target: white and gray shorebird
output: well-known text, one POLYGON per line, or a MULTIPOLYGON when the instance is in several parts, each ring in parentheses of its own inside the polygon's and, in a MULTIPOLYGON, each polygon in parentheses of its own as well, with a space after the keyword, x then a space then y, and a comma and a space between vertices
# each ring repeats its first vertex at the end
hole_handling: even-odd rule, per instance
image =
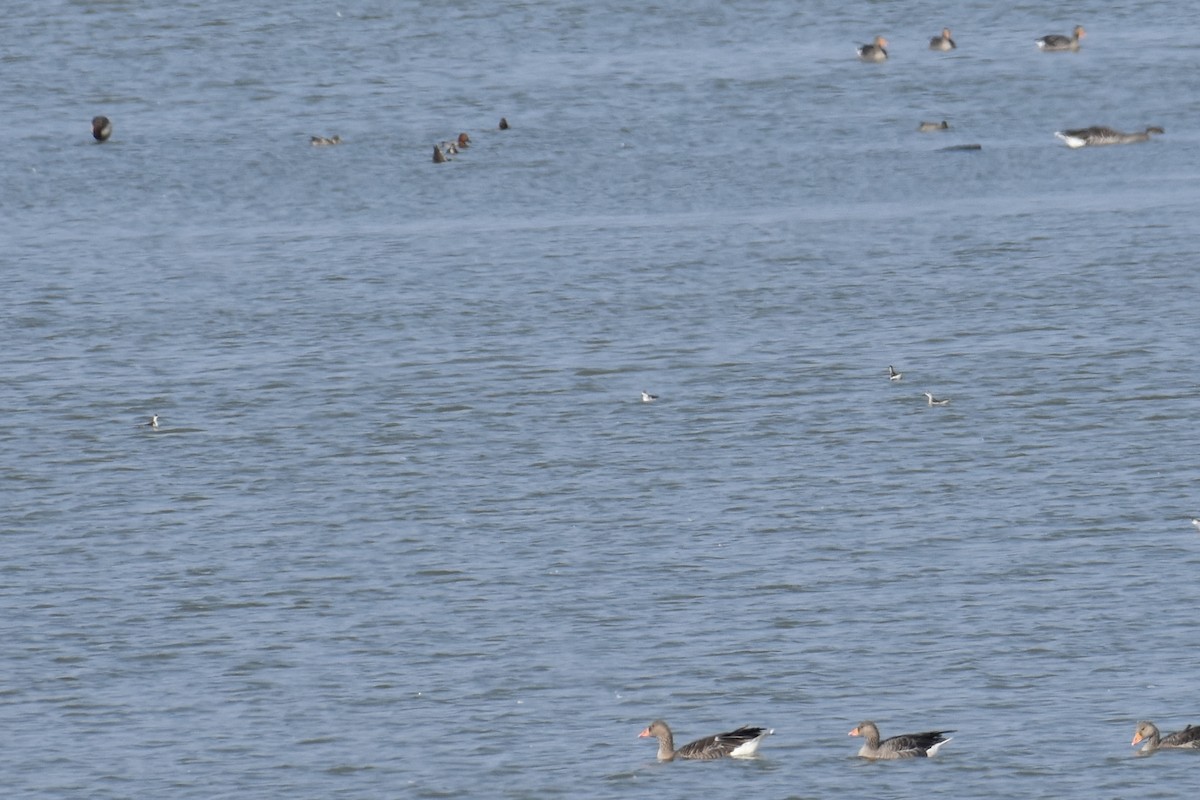
POLYGON ((153 430, 159 430, 159 416, 156 414, 150 416, 150 420, 145 425, 153 430))
POLYGON ((944 406, 949 404, 950 400, 946 398, 939 399, 934 397, 933 393, 925 392, 923 393, 927 400, 929 406, 944 406))
POLYGON ((658 399, 658 395, 654 395, 647 392, 643 390, 641 393, 641 398, 642 402, 647 403, 656 401, 658 399))
POLYGON ((903 373, 897 372, 891 364, 888 368, 889 374, 889 380, 894 381, 899 381, 903 378, 903 373))
POLYGON ((1164 134, 1164 128, 1157 126, 1148 126, 1144 131, 1132 133, 1125 133, 1106 126, 1092 126, 1087 128, 1066 130, 1055 132, 1055 136, 1061 140, 1070 148, 1079 148, 1087 146, 1099 146, 1134 143, 1147 141, 1152 134, 1164 134))

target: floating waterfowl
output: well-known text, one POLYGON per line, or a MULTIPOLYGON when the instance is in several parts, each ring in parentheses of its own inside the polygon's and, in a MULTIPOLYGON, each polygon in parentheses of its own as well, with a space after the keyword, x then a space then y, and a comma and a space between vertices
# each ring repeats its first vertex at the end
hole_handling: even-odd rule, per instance
POLYGON ((154 430, 159 430, 159 416, 156 414, 151 416, 149 420, 146 424, 146 426, 154 430))
POLYGON ((861 45, 857 48, 857 52, 860 59, 865 62, 880 62, 884 61, 889 57, 886 48, 888 44, 887 40, 882 36, 876 36, 873 43, 861 45))
POLYGON ((92 121, 92 134, 95 140, 101 142, 107 141, 110 137, 112 132, 112 124, 110 119, 105 116, 95 116, 92 121))
POLYGON ((889 379, 892 381, 901 381, 903 374, 896 371, 892 365, 889 365, 888 369, 889 373, 889 379))
POLYGON ((673 744, 673 735, 665 720, 655 720, 639 734, 639 738, 654 737, 658 740, 658 761, 670 761, 675 759, 696 760, 712 760, 725 757, 749 757, 754 755, 763 739, 775 731, 760 727, 744 726, 730 732, 706 737, 687 744, 676 750, 673 744))
POLYGON ((432 160, 434 164, 444 163, 450 160, 448 153, 444 151, 441 145, 435 144, 434 146, 432 160))
POLYGON ((641 401, 647 403, 652 402, 658 399, 657 395, 650 394, 643 390, 641 393, 641 401))
POLYGON ((1093 126, 1088 128, 1067 130, 1055 132, 1055 136, 1060 139, 1071 148, 1078 148, 1086 146, 1099 146, 1134 143, 1147 141, 1153 133, 1160 135, 1164 133, 1164 129, 1158 126, 1149 126, 1143 132, 1125 133, 1106 126, 1093 126))
POLYGON ((1076 26, 1073 31, 1073 35, 1069 37, 1057 34, 1051 34, 1036 40, 1037 47, 1042 51, 1049 52, 1079 51, 1080 47, 1080 40, 1087 34, 1082 26, 1076 26))
POLYGON ((342 140, 340 136, 335 134, 333 137, 311 136, 311 146, 332 146, 340 144, 342 140))
POLYGON ((944 406, 949 404, 951 402, 948 398, 939 399, 935 398, 933 394, 925 391, 924 395, 927 399, 929 406, 944 406))
POLYGON ((898 735, 881 741, 878 727, 872 721, 863 721, 847 735, 865 737, 865 742, 858 754, 861 758, 890 760, 923 757, 933 757, 943 745, 952 740, 944 735, 955 731, 950 730, 898 735))
POLYGON ((929 49, 939 51, 948 51, 956 48, 956 44, 951 37, 951 32, 949 28, 942 28, 941 35, 930 38, 929 49))
POLYGON ((498 127, 499 130, 505 130, 509 129, 509 124, 506 118, 502 117, 500 120, 498 127))
POLYGON ((921 121, 918 127, 918 132, 931 132, 948 130, 950 127, 947 121, 945 120, 940 122, 921 121))
POLYGON ((949 146, 938 149, 943 152, 950 151, 977 151, 982 149, 982 145, 977 143, 970 143, 966 144, 962 144, 949 146))
POLYGON ((1146 743, 1139 749, 1141 753, 1148 754, 1156 750, 1169 748, 1176 749, 1200 749, 1200 727, 1189 725, 1182 730, 1163 735, 1154 723, 1149 721, 1138 721, 1131 746, 1135 746, 1144 741, 1146 743))

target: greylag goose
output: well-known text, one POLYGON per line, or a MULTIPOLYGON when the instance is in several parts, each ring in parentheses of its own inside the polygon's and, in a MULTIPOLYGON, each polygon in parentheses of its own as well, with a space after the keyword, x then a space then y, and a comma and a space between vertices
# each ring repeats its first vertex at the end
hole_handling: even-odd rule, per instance
POLYGON ((931 37, 929 45, 929 50, 948 51, 956 48, 956 45, 951 36, 951 32, 949 28, 943 28, 940 36, 931 37))
POLYGON ((872 44, 865 44, 858 47, 857 52, 860 59, 866 62, 880 62, 884 61, 889 57, 886 48, 888 44, 887 40, 882 36, 876 36, 872 44))
POLYGON ((901 759, 919 757, 933 757, 943 745, 952 740, 943 735, 954 731, 932 731, 920 733, 899 735, 881 741, 879 731, 874 722, 864 721, 848 733, 852 736, 863 736, 867 739, 857 755, 869 759, 901 759))
POLYGON ((111 135, 112 131, 112 122, 105 116, 95 116, 92 121, 92 134, 95 140, 101 142, 107 141, 111 135))
POLYGON ((1078 148, 1086 146, 1097 146, 1133 143, 1147 141, 1152 134, 1164 134, 1164 129, 1158 126, 1149 126, 1143 132, 1126 133, 1104 126, 1093 126, 1088 128, 1067 130, 1055 132, 1055 136, 1072 148, 1078 148))
POLYGON ((950 127, 947 121, 944 120, 940 122, 935 122, 923 121, 919 123, 918 130, 920 132, 930 132, 948 130, 950 127))
POLYGON ((1182 730, 1162 735, 1156 725, 1149 721, 1138 721, 1131 746, 1135 746, 1141 742, 1146 741, 1140 751, 1147 754, 1162 748, 1200 749, 1200 727, 1189 725, 1182 730))
POLYGON ((939 399, 934 397, 933 393, 925 392, 923 393, 927 400, 929 406, 944 406, 949 404, 950 400, 946 398, 939 399))
POLYGON ((658 761, 670 761, 675 759, 700 760, 712 760, 728 756, 737 757, 746 757, 753 756, 762 740, 774 731, 760 727, 744 726, 731 732, 705 737, 682 746, 678 750, 674 749, 672 732, 664 720, 655 720, 639 734, 639 738, 654 737, 658 740, 658 761))
POLYGON ((902 379, 903 373, 897 372, 891 364, 888 368, 889 372, 889 381, 898 381, 902 379))
POLYGON ((1071 37, 1055 34, 1045 36, 1036 40, 1037 47, 1044 52, 1064 51, 1078 51, 1080 47, 1080 40, 1087 34, 1082 26, 1076 26, 1071 37))

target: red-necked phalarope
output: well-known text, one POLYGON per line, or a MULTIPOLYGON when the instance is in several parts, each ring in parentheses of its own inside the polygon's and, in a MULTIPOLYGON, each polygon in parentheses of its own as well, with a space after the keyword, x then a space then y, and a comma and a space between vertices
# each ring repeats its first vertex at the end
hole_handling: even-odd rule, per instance
POLYGON ((949 398, 937 399, 930 393, 925 391, 924 395, 927 399, 929 406, 943 406, 948 405, 950 402, 949 398))
POLYGON ((647 403, 652 402, 658 399, 658 395, 653 395, 643 390, 641 393, 641 397, 642 401, 647 403))
POLYGON ((904 373, 897 372, 894 368, 894 366, 889 365, 888 369, 889 371, 889 379, 892 381, 898 381, 902 379, 904 373))
POLYGON ((149 420, 146 424, 146 426, 154 430, 159 430, 159 416, 156 414, 151 416, 149 420))

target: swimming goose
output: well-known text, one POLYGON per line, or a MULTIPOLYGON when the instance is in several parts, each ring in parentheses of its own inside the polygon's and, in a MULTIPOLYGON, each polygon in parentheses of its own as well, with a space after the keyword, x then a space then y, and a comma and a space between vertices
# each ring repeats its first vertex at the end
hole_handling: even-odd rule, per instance
POLYGON ((639 734, 639 738, 654 737, 658 740, 658 761, 670 761, 675 759, 698 760, 712 760, 728 756, 735 757, 749 757, 755 754, 759 745, 765 737, 772 734, 773 730, 759 727, 743 726, 731 732, 709 736, 689 743, 676 750, 673 745, 673 734, 664 720, 655 720, 639 734))
POLYGON ((1055 132, 1055 136, 1063 141, 1071 148, 1078 148, 1086 146, 1097 146, 1132 143, 1147 141, 1151 134, 1164 134, 1164 129, 1158 126, 1149 126, 1143 132, 1131 133, 1125 133, 1106 126, 1094 126, 1087 128, 1062 131, 1055 132))
POLYGON ((876 36, 872 44, 865 44, 858 47, 857 52, 860 59, 865 62, 881 62, 887 59, 888 55, 885 48, 888 44, 887 40, 882 36, 876 36))
POLYGON ((929 50, 948 51, 956 48, 956 44, 951 37, 951 32, 949 28, 943 28, 940 36, 936 36, 931 38, 929 45, 929 50))
POLYGON ((950 402, 949 398, 937 399, 929 392, 925 392, 924 395, 927 399, 929 406, 944 406, 949 404, 950 402))
POLYGON ((657 395, 650 394, 642 389, 641 396, 642 402, 648 403, 654 401, 658 399, 657 395))
POLYGON ((1189 725, 1180 731, 1162 735, 1156 725, 1149 721, 1138 721, 1131 746, 1135 746, 1142 741, 1146 742, 1139 751, 1147 754, 1162 748, 1193 749, 1200 749, 1200 727, 1189 725))
POLYGON ((1078 51, 1080 47, 1080 40, 1087 34, 1082 26, 1076 26, 1071 37, 1055 34, 1045 36, 1036 40, 1037 47, 1044 52, 1064 51, 1078 51))
POLYGON ((92 121, 92 133, 95 140, 102 142, 107 141, 111 135, 112 131, 112 122, 105 116, 95 116, 92 121))
POLYGON ((950 128, 947 121, 944 120, 939 123, 937 122, 921 121, 918 127, 918 132, 929 132, 947 130, 950 128))
POLYGON ((902 379, 902 373, 895 371, 894 366, 890 365, 888 366, 889 373, 889 379, 892 381, 898 381, 902 379))
POLYGON ((943 745, 950 741, 944 734, 955 732, 951 730, 899 735, 881 741, 879 731, 874 722, 865 721, 849 732, 850 736, 864 736, 866 741, 858 753, 860 757, 871 759, 901 759, 919 757, 933 757, 943 745))

